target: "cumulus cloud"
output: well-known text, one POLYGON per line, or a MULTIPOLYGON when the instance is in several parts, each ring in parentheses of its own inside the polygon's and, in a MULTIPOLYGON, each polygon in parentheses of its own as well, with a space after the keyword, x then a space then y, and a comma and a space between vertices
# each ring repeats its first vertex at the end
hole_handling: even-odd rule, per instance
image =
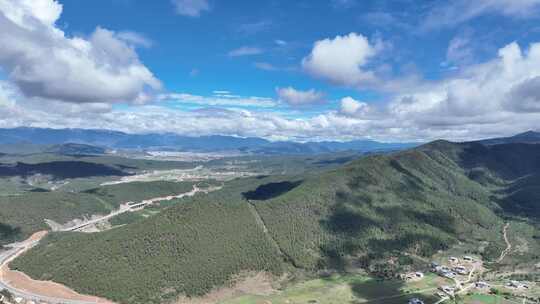
POLYGON ((540 43, 531 44, 528 50, 523 51, 518 44, 514 42, 500 49, 497 58, 482 64, 472 65, 464 69, 458 74, 448 79, 434 83, 428 83, 410 93, 398 95, 393 102, 389 105, 390 115, 406 121, 411 121, 422 127, 435 127, 440 126, 461 128, 475 132, 483 126, 490 126, 495 130, 501 131, 501 123, 507 124, 507 128, 512 126, 512 120, 518 121, 525 123, 531 115, 519 115, 525 112, 538 112, 540 108, 538 104, 538 95, 540 71, 540 43))
POLYGON ((506 102, 506 106, 512 110, 516 112, 540 112, 540 76, 536 76, 519 83, 512 87, 508 94, 506 102))
POLYGON ((485 14, 497 14, 517 18, 523 18, 533 16, 540 6, 540 0, 477 0, 473 1, 467 0, 459 0, 449 2, 445 5, 438 5, 429 11, 421 26, 424 30, 428 30, 454 26, 485 14))
POLYGON ((130 31, 120 31, 122 32, 118 32, 117 37, 120 39, 125 41, 130 44, 147 48, 151 47, 153 45, 153 41, 151 40, 147 37, 142 34, 136 32, 130 31))
POLYGON ((177 13, 184 16, 195 17, 199 17, 203 11, 210 11, 210 6, 207 0, 172 0, 175 7, 177 13))
MULTIPOLYGON (((381 101, 377 106, 348 97, 341 99, 338 109, 306 118, 293 118, 281 115, 274 110, 278 103, 272 99, 235 96, 232 92, 222 90, 216 91, 213 96, 201 96, 190 94, 161 95, 162 100, 200 105, 195 112, 170 106, 145 105, 119 109, 109 109, 107 104, 74 104, 55 102, 52 110, 40 105, 39 99, 33 101, 18 95, 17 88, 0 81, 0 127, 26 126, 43 127, 105 128, 130 132, 172 132, 188 135, 202 135, 217 134, 301 140, 370 138, 379 140, 396 141, 427 140, 441 138, 456 140, 467 140, 513 134, 530 129, 537 129, 540 118, 540 43, 534 43, 524 50, 515 42, 500 49, 497 57, 484 63, 472 65, 440 81, 422 83, 396 95, 386 103, 381 101)), ((280 101, 298 105, 307 104, 322 99, 321 93, 314 91, 299 91, 293 88, 282 88, 277 90, 280 101)))
POLYGON ((133 46, 117 33, 98 27, 88 38, 76 37, 69 37, 55 25, 62 11, 62 6, 55 0, 1 0, 0 5, 0 45, 0 66, 8 73, 9 79, 15 83, 26 96, 71 102, 99 102, 143 102, 149 91, 159 89, 161 85, 160 81, 140 62, 133 46))
POLYGON ((316 41, 310 54, 302 60, 302 65, 303 69, 313 76, 327 80, 339 85, 352 86, 357 87, 366 84, 373 83, 376 79, 375 74, 370 70, 365 68, 371 58, 375 56, 381 49, 375 45, 372 45, 366 37, 360 34, 353 33, 343 36, 337 36, 333 39, 325 39, 316 41))
POLYGON ((290 105, 297 106, 307 105, 312 104, 321 103, 325 101, 325 97, 324 93, 316 91, 317 90, 312 89, 305 91, 297 90, 291 86, 284 88, 277 88, 276 90, 279 100, 290 105))
POLYGON ((340 104, 340 113, 347 116, 355 117, 364 117, 368 115, 372 111, 370 106, 367 103, 356 100, 349 96, 341 99, 340 104))
POLYGON ((257 47, 244 46, 239 48, 232 50, 227 54, 231 57, 248 56, 260 54, 264 52, 262 49, 257 47))

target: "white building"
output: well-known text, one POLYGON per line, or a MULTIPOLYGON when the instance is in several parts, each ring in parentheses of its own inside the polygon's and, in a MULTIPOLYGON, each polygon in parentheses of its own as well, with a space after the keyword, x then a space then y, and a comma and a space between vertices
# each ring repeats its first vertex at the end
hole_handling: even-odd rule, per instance
POLYGON ((454 266, 453 271, 454 271, 459 274, 464 275, 469 274, 469 271, 463 266, 460 265, 455 267, 454 266))
POLYGON ((490 286, 487 282, 481 281, 475 283, 475 287, 481 289, 489 288, 490 286))
POLYGON ((413 298, 409 300, 408 304, 423 304, 425 303, 421 300, 417 298, 413 298))
POLYGON ((443 286, 439 288, 444 292, 449 295, 453 295, 455 291, 455 288, 454 288, 450 286, 443 286))
POLYGON ((463 260, 469 262, 474 262, 474 258, 470 256, 465 256, 464 255, 463 260))

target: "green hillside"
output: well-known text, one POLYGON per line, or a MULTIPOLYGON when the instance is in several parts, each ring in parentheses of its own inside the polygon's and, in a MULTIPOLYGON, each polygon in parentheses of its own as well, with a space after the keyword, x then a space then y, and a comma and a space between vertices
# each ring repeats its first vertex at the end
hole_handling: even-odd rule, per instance
MULTIPOLYGON (((494 259, 504 246, 500 232, 505 221, 520 217, 522 231, 538 231, 533 226, 534 214, 540 207, 529 193, 538 186, 534 173, 540 173, 540 145, 506 145, 486 147, 479 144, 455 144, 439 141, 414 149, 389 155, 374 155, 351 162, 340 168, 320 174, 285 178, 269 177, 235 180, 220 191, 184 200, 155 216, 103 233, 88 235, 76 234, 54 235, 12 265, 34 277, 61 282, 80 291, 106 297, 122 303, 155 303, 180 295, 197 296, 224 284, 235 275, 248 270, 279 272, 286 271, 314 272, 323 269, 345 270, 361 266, 378 275, 391 276, 395 270, 387 262, 389 257, 403 257, 403 253, 429 257, 437 251, 446 249, 459 242, 474 244, 486 240, 487 247, 474 249, 488 259, 494 259)), ((523 234, 532 247, 538 249, 538 240, 527 234, 523 234)))
POLYGON ((43 219, 49 219, 62 224, 77 218, 88 217, 95 214, 106 214, 118 208, 120 204, 130 201, 139 202, 146 199, 178 194, 190 191, 193 186, 193 182, 179 182, 158 181, 154 182, 136 182, 106 186, 86 191, 82 193, 75 193, 58 191, 48 192, 26 192, 16 195, 0 196, 0 245, 25 238, 35 231, 50 229, 43 219))
POLYGON ((85 194, 92 194, 100 198, 110 204, 117 207, 119 203, 128 202, 130 201, 137 202, 147 199, 171 195, 175 195, 191 191, 195 182, 183 182, 161 181, 153 181, 151 182, 138 182, 124 183, 104 186, 97 188, 84 191, 85 194))
POLYGON ((8 243, 15 240, 20 240, 27 237, 35 231, 50 229, 43 219, 49 219, 59 223, 64 223, 76 218, 94 214, 104 214, 108 213, 113 209, 112 206, 93 195, 76 193, 54 192, 31 192, 20 195, 6 196, 0 197, 0 221, 1 225, 12 228, 2 230, 13 231, 10 233, 0 233, 0 245, 8 243))
POLYGON ((153 217, 122 227, 97 234, 54 234, 39 245, 39 249, 13 264, 17 268, 32 269, 32 275, 66 283, 85 293, 101 294, 116 301, 127 303, 158 303, 168 299, 174 299, 178 294, 201 295, 209 291, 215 286, 223 285, 233 275, 245 270, 264 270, 278 274, 282 271, 282 260, 265 235, 262 228, 251 214, 247 204, 240 196, 240 185, 232 183, 224 191, 206 196, 201 195, 177 205, 153 217), (59 257, 56 251, 62 251, 66 253, 59 257))

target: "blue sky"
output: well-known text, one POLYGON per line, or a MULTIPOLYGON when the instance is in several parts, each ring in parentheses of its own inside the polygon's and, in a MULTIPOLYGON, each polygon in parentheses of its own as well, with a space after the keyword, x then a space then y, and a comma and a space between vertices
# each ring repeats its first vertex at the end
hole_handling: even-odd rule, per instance
POLYGON ((10 46, 0 50, 0 105, 1 127, 15 126, 105 128, 137 133, 171 132, 189 135, 218 134, 241 136, 259 136, 271 139, 311 140, 370 138, 385 141, 421 141, 439 138, 461 140, 511 134, 536 128, 540 112, 540 57, 535 50, 540 39, 540 0, 417 1, 409 0, 382 1, 332 0, 301 1, 179 0, 138 1, 134 0, 91 1, 73 0, 0 0, 0 25, 5 31, 0 36, 0 43, 10 46))

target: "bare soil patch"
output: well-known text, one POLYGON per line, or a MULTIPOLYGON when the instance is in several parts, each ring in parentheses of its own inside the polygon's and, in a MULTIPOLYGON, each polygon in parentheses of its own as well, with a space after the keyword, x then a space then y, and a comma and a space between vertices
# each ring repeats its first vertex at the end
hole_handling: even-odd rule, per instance
POLYGON ((175 304, 211 304, 235 297, 247 294, 256 295, 269 295, 276 291, 272 285, 273 277, 269 274, 263 272, 259 273, 252 273, 240 275, 234 282, 231 287, 221 288, 214 290, 203 297, 197 298, 179 297, 175 304))
POLYGON ((1 275, 4 282, 17 289, 33 294, 40 295, 40 296, 79 301, 93 302, 101 304, 114 304, 113 302, 93 296, 82 295, 63 285, 50 281, 39 281, 31 278, 22 272, 9 270, 10 271, 2 271, 1 275))
MULTIPOLYGON (((43 281, 35 280, 22 272, 9 269, 9 264, 7 263, 0 268, 0 280, 13 288, 23 291, 27 293, 45 297, 89 302, 93 302, 97 304, 114 304, 114 302, 94 296, 83 295, 61 284, 50 281, 43 281)), ((47 235, 48 231, 35 232, 30 238, 21 243, 28 244, 40 240, 47 235)), ((31 248, 26 246, 26 249, 19 252, 18 256, 31 248)))

